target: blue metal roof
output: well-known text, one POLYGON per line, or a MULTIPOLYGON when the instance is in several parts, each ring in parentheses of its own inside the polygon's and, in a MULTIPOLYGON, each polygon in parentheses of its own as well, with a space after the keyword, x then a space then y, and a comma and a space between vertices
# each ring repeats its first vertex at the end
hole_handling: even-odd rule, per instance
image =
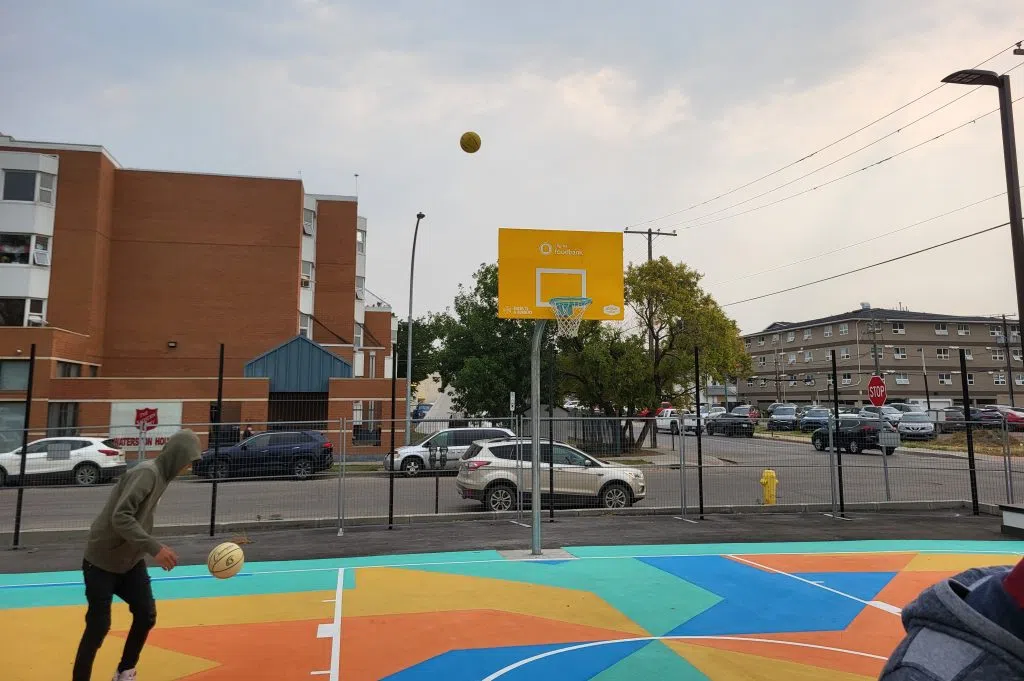
POLYGON ((244 371, 244 377, 265 377, 270 379, 270 392, 300 392, 329 393, 329 378, 352 378, 351 365, 314 342, 303 336, 297 336, 285 343, 255 358, 246 364, 244 371))

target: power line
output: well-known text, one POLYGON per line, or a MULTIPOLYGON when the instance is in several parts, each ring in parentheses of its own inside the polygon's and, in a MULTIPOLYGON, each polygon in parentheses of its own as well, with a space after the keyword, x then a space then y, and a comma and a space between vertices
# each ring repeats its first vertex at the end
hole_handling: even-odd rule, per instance
POLYGON ((726 307, 754 301, 804 288, 832 280, 894 262, 983 234, 1007 226, 1010 222, 1000 224, 947 241, 872 264, 813 281, 753 297, 724 304, 719 307, 726 307))
POLYGON ((801 264, 875 241, 948 216, 979 205, 997 198, 1005 196, 1006 191, 951 210, 872 237, 798 260, 728 280, 713 282, 705 285, 716 286, 748 279, 765 274, 777 271, 796 265, 801 264))
MULTIPOLYGON (((988 112, 937 135, 887 157, 822 183, 758 206, 696 224, 687 226, 688 222, 701 219, 697 218, 668 225, 667 227, 680 227, 684 229, 693 229, 731 219, 773 206, 826 187, 848 178, 876 167, 940 139, 999 111, 998 107, 988 112)), ((1023 95, 1017 98, 1014 103, 1024 99, 1023 95)))
MULTIPOLYGON (((659 217, 636 223, 629 227, 637 227, 655 222, 678 215, 723 198, 764 180, 807 160, 824 151, 833 147, 914 104, 944 87, 948 83, 940 83, 939 85, 904 104, 824 146, 809 153, 777 169, 741 185, 683 209, 672 212, 659 217)), ((971 68, 978 68, 1016 46, 1015 42, 975 65, 971 68)))

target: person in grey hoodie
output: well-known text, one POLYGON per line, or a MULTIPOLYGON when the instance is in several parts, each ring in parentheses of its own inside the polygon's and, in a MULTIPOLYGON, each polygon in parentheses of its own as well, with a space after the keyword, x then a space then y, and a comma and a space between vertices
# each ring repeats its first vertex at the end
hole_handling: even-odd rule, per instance
POLYGON ((111 626, 111 606, 114 595, 127 603, 133 618, 113 681, 135 681, 136 665, 149 632, 156 623, 156 610, 145 560, 147 554, 166 571, 172 570, 177 564, 178 557, 173 550, 154 539, 152 535, 154 512, 161 496, 171 481, 201 456, 199 438, 191 430, 182 430, 172 436, 155 459, 140 463, 123 475, 113 489, 104 507, 92 524, 88 537, 82 566, 88 608, 85 618, 85 628, 73 666, 73 681, 90 681, 94 660, 111 626))
POLYGON ((970 569, 925 590, 903 610, 902 619, 907 635, 891 655, 880 676, 880 681, 1009 681, 1024 680, 1024 560, 1014 566, 970 569))

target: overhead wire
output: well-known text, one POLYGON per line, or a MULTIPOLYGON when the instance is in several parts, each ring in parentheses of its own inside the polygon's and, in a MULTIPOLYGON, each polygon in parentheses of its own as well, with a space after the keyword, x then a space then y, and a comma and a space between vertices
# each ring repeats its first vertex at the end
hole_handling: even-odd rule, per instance
MULTIPOLYGON (((654 218, 632 224, 628 227, 638 227, 676 216, 728 196, 776 175, 813 157, 835 146, 880 122, 885 120, 945 87, 949 83, 940 84, 906 103, 845 135, 799 158, 755 179, 685 208, 654 218)), ((972 67, 977 68, 1000 56, 1017 45, 1016 41, 972 67)))

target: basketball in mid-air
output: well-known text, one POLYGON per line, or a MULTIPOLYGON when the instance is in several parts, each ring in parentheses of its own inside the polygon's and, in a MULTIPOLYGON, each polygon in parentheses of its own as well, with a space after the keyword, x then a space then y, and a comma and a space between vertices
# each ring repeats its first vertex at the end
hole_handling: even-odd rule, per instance
POLYGON ((227 542, 219 545, 211 551, 208 557, 208 569, 213 576, 219 579, 227 579, 237 574, 241 569, 244 563, 244 556, 242 550, 237 544, 227 542))
POLYGON ((475 153, 481 148, 481 138, 476 132, 468 131, 461 136, 460 145, 463 151, 470 154, 475 153))

